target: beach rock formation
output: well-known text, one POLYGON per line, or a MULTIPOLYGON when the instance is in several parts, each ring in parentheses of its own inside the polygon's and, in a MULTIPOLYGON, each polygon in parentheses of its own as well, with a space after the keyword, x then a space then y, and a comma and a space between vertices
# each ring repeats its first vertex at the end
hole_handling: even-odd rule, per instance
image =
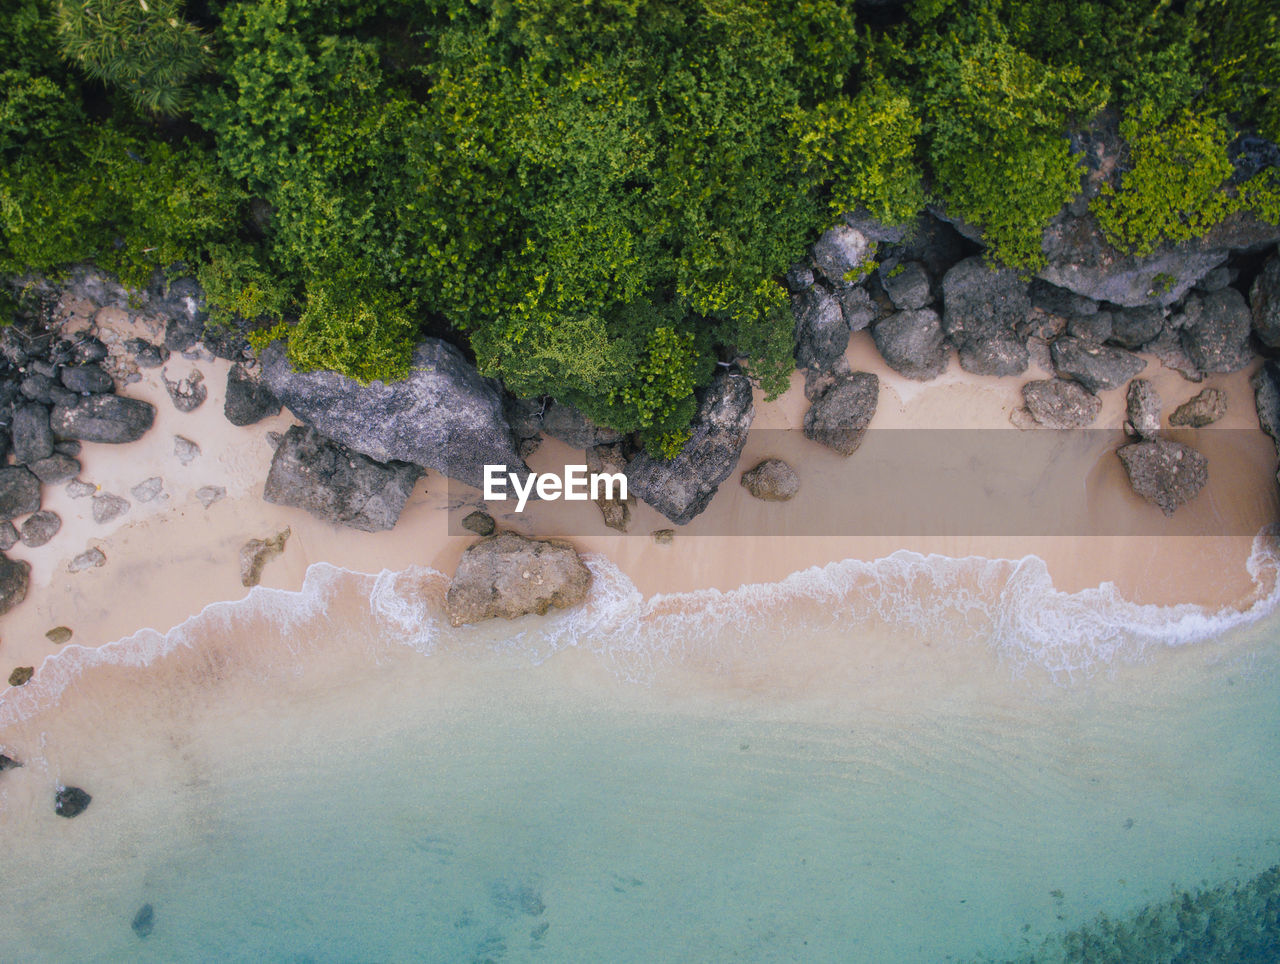
POLYGON ((165 501, 170 497, 163 492, 163 479, 158 476, 153 476, 133 487, 130 491, 134 499, 140 503, 147 503, 155 501, 165 501))
POLYGON ((182 465, 189 464, 202 453, 200 447, 196 442, 183 436, 174 435, 174 454, 182 465))
POLYGON ((1217 388, 1206 388, 1176 409, 1169 417, 1169 425, 1199 428, 1212 424, 1224 417, 1227 411, 1226 393, 1217 388))
POLYGON ((251 539, 242 546, 240 552, 241 584, 246 587, 252 587, 259 584, 262 572, 266 564, 283 553, 292 531, 287 527, 269 539, 251 539))
POLYGON ((1262 343, 1270 347, 1280 347, 1280 254, 1273 254, 1266 262, 1254 281, 1250 289, 1251 318, 1253 329, 1262 343))
POLYGON ((57 815, 68 818, 73 818, 83 813, 90 804, 92 797, 80 787, 58 787, 55 795, 54 810, 57 815))
POLYGON ((492 516, 485 512, 477 510, 472 512, 462 519, 461 525, 465 529, 483 537, 491 535, 496 530, 496 523, 492 516))
POLYGON ((30 548, 36 548, 47 544, 57 533, 61 529, 62 521, 57 513, 48 510, 44 510, 35 513, 28 517, 22 525, 20 537, 23 544, 30 548))
POLYGON ((571 545, 563 542, 532 540, 511 532, 500 532, 465 549, 446 595, 445 609, 453 627, 499 617, 513 619, 526 614, 544 614, 550 607, 565 608, 579 604, 585 599, 591 584, 591 575, 571 545))
POLYGON ((1171 319, 1171 324, 1180 331, 1183 347, 1191 361, 1199 370, 1209 373, 1222 373, 1238 371, 1248 365, 1254 355, 1248 343, 1253 322, 1243 296, 1236 289, 1226 288, 1203 295, 1194 292, 1188 297, 1182 311, 1171 319))
POLYGON ((417 465, 400 461, 381 463, 326 438, 312 429, 295 426, 289 429, 274 455, 264 489, 264 499, 270 503, 301 508, 330 522, 369 532, 392 529, 423 470, 417 465))
POLYGON ((41 503, 40 484, 36 476, 23 466, 0 467, 0 520, 10 520, 39 510, 41 503))
POLYGON ((1018 327, 1024 323, 1031 309, 1028 286, 1012 268, 993 269, 979 256, 962 261, 947 272, 942 281, 943 325, 948 336, 957 349, 963 370, 982 375, 1015 375, 1025 372, 1030 362, 1026 347, 1017 334, 1018 327))
POLYGON ((847 348, 851 334, 839 301, 825 286, 815 285, 791 297, 795 321, 795 358, 797 366, 803 368, 826 369, 842 356, 847 348))
POLYGON ((1171 516, 1176 509, 1196 496, 1208 481, 1207 459, 1196 450, 1183 444, 1163 439, 1151 439, 1123 446, 1117 451, 1134 491, 1144 499, 1158 506, 1166 516, 1171 516))
POLYGON ((203 373, 198 369, 194 369, 190 374, 173 381, 169 380, 166 372, 162 371, 162 380, 175 408, 181 413, 190 413, 199 407, 207 399, 208 391, 203 383, 204 379, 203 373))
POLYGON ((481 377, 456 348, 434 338, 418 344, 411 361, 411 375, 393 384, 376 381, 366 385, 332 372, 294 372, 280 343, 274 343, 261 354, 264 383, 297 417, 327 437, 379 462, 402 461, 433 469, 479 489, 485 464, 507 465, 508 471, 527 472, 505 414, 501 390, 495 381, 481 377))
POLYGON ((1161 400, 1152 383, 1145 379, 1137 378, 1130 383, 1127 394, 1127 421, 1125 427, 1128 433, 1139 438, 1150 440, 1157 437, 1161 428, 1161 400))
POLYGON ((927 308, 897 311, 875 323, 872 335, 878 350, 890 368, 904 376, 916 380, 930 380, 941 374, 948 365, 949 350, 940 318, 934 310, 927 308))
POLYGON ((720 485, 736 467, 754 415, 751 385, 745 377, 722 370, 718 372, 702 399, 690 428, 691 436, 675 459, 664 460, 642 452, 627 465, 628 493, 652 506, 677 525, 684 525, 704 510, 720 485))
POLYGON ((1059 375, 1075 379, 1092 393, 1117 388, 1126 383, 1145 368, 1147 361, 1124 349, 1090 343, 1071 336, 1064 336, 1054 341, 1051 347, 1052 358, 1055 369, 1059 375))
POLYGON ((139 439, 154 424, 155 410, 151 404, 141 400, 115 395, 93 395, 79 398, 75 405, 54 405, 50 421, 53 433, 60 438, 116 444, 128 443, 139 439))
POLYGON ((254 424, 279 413, 283 404, 262 381, 250 375, 242 364, 232 364, 228 372, 224 405, 224 415, 231 424, 242 427, 254 424))
POLYGON ((761 461, 753 468, 742 474, 740 481, 753 497, 765 501, 787 501, 794 497, 799 489, 799 478, 793 467, 783 460, 775 458, 769 458, 761 461))
POLYGON ((1101 399, 1076 382, 1059 378, 1027 382, 1021 389, 1027 413, 1035 426, 1053 429, 1071 429, 1087 427, 1095 421, 1102 407, 1101 399))
POLYGON ((807 437, 828 447, 845 456, 852 455, 860 445, 878 404, 879 380, 875 373, 857 372, 837 378, 833 384, 814 401, 804 419, 804 432, 807 437))
POLYGON ((10 611, 25 599, 29 583, 30 573, 30 564, 23 560, 12 560, 0 553, 0 616, 10 611))

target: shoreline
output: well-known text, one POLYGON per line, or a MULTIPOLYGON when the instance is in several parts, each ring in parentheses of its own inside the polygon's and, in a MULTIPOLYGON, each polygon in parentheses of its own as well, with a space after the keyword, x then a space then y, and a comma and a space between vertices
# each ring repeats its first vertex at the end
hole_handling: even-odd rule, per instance
MULTIPOLYGON (((369 534, 336 527, 297 509, 268 505, 260 495, 274 449, 266 436, 297 423, 288 411, 244 429, 230 425, 221 414, 229 363, 207 356, 195 362, 175 355, 164 369, 151 369, 124 393, 153 402, 157 410, 156 424, 140 441, 121 446, 85 445, 81 478, 134 503, 127 515, 104 526, 92 523, 89 499, 72 500, 61 486, 48 491, 45 507, 63 516, 63 530, 43 548, 18 550, 33 565, 28 599, 4 618, 0 671, 39 663, 58 650, 43 634, 57 625, 73 629, 72 643, 92 647, 124 638, 145 627, 163 633, 212 603, 243 599, 238 552, 245 541, 291 530, 283 555, 267 564, 260 583, 269 588, 298 591, 310 566, 321 561, 352 572, 373 573, 425 566, 450 574, 472 537, 449 536, 450 484, 433 470, 417 483, 394 531, 369 534), (160 372, 175 380, 195 368, 203 371, 209 398, 193 413, 178 413, 165 393, 160 372), (168 500, 140 503, 129 494, 133 485, 161 476, 168 500), (108 557, 104 567, 69 574, 70 558, 94 546, 108 557), (172 452, 176 434, 198 443, 202 453, 185 466, 172 452), (227 496, 206 508, 193 496, 197 487, 224 486, 227 496)), ((1122 598, 1141 604, 1192 603, 1212 609, 1247 606, 1256 593, 1246 565, 1253 547, 1253 536, 1176 537, 1158 536, 765 536, 764 549, 742 552, 741 536, 698 533, 742 531, 743 522, 778 507, 752 499, 736 481, 779 437, 766 432, 751 435, 736 470, 722 485, 707 511, 677 533, 671 545, 658 545, 648 534, 671 525, 652 508, 636 502, 628 535, 606 529, 594 504, 548 503, 520 518, 493 513, 499 524, 532 536, 556 537, 571 528, 576 549, 610 559, 645 599, 685 592, 775 584, 803 571, 846 560, 881 561, 901 550, 956 559, 1043 559, 1056 590, 1075 594, 1111 583, 1122 598), (572 527, 564 525, 566 512, 576 513, 572 527)), ((955 365, 933 382, 913 382, 896 375, 880 361, 867 331, 854 334, 846 357, 854 370, 874 370, 881 379, 881 402, 872 429, 1000 429, 1018 433, 1008 416, 1021 403, 1020 386, 1038 373, 1005 379, 970 376, 955 365)), ((1261 528, 1277 517, 1271 441, 1259 429, 1248 378, 1255 368, 1193 384, 1149 358, 1148 376, 1170 409, 1208 385, 1227 391, 1228 415, 1212 429, 1249 430, 1257 434, 1243 467, 1212 464, 1210 485, 1199 499, 1246 507, 1261 528)), ((794 374, 790 391, 772 403, 757 395, 755 429, 796 429, 804 419, 803 373, 794 374)), ((1138 510, 1156 511, 1131 496, 1112 446, 1098 455, 1098 466, 1078 465, 1081 484, 1120 490, 1138 510)), ((782 433, 797 451, 783 453, 801 473, 801 492, 788 507, 821 504, 826 491, 812 482, 806 487, 805 451, 826 452, 796 431, 782 433)), ((1104 392, 1098 427, 1120 431, 1126 406, 1123 390, 1104 392)), ((548 438, 530 460, 531 468, 573 454, 564 444, 548 438)))

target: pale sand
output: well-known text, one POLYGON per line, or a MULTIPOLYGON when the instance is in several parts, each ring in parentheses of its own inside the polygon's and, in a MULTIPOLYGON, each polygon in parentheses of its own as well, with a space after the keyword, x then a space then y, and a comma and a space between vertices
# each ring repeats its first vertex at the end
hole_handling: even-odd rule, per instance
MULTIPOLYGON (((0 679, 16 665, 36 665, 57 649, 43 635, 51 627, 67 625, 79 645, 98 646, 144 627, 165 630, 214 601, 242 598, 238 552, 245 541, 292 529, 284 555, 266 565, 262 585, 297 590, 309 565, 322 561, 365 573, 424 564, 450 573, 470 538, 447 535, 447 481, 432 471, 419 483, 394 532, 369 534, 331 526, 301 511, 266 504, 260 496, 273 450, 265 435, 295 423, 288 412, 248 428, 230 426, 222 413, 227 363, 219 360, 191 362, 175 356, 167 367, 171 380, 198 366, 210 394, 203 406, 189 415, 176 412, 154 370, 122 393, 151 401, 157 408, 156 426, 140 441, 126 446, 85 445, 81 478, 134 503, 126 516, 103 526, 91 521, 91 499, 72 500, 60 486, 46 489, 45 506, 63 516, 63 530, 46 546, 32 550, 18 545, 10 554, 32 563, 32 585, 26 601, 0 621, 0 679), (140 504, 129 491, 153 475, 162 477, 168 500, 140 504), (106 553, 105 567, 69 574, 69 559, 92 545, 106 553), (173 455, 175 434, 196 441, 203 453, 185 467, 173 455), (194 490, 211 485, 226 487, 227 497, 205 510, 194 490)), ((838 472, 842 461, 792 432, 784 440, 794 451, 763 451, 783 436, 754 434, 739 468, 772 454, 790 458, 802 477, 801 495, 786 507, 754 501, 731 475, 706 513, 662 547, 646 534, 671 525, 646 505, 635 505, 628 537, 607 530, 593 504, 544 504, 519 521, 512 515, 498 520, 530 534, 557 535, 572 529, 578 549, 607 554, 645 595, 776 581, 795 571, 845 558, 873 560, 904 548, 947 555, 1014 559, 1033 553, 1045 558, 1058 588, 1073 591, 1112 581, 1129 599, 1161 603, 1241 604, 1254 589, 1244 566, 1252 541, 1248 535, 1209 537, 780 536, 748 538, 696 533, 768 530, 772 513, 815 511, 831 491, 821 483, 821 471, 838 472)), ((949 371, 931 383, 914 383, 891 373, 877 355, 868 333, 855 334, 848 355, 853 368, 878 372, 883 386, 873 428, 1012 428, 1008 415, 1021 404, 1021 378, 978 378, 961 372, 953 357, 949 371)), ((1209 501, 1252 532, 1278 518, 1272 441, 1259 431, 1247 372, 1210 378, 1195 386, 1151 360, 1144 375, 1153 379, 1168 412, 1206 386, 1225 389, 1231 412, 1217 428, 1250 429, 1250 440, 1234 466, 1211 460, 1209 486, 1196 502, 1209 501)), ((1068 487, 1108 492, 1131 512, 1158 513, 1131 494, 1110 444, 1077 463, 1068 487)), ((755 428, 798 428, 807 406, 798 374, 788 394, 769 404, 758 398, 755 428)), ((1118 445, 1125 401, 1123 389, 1104 393, 1105 408, 1096 426, 1114 428, 1118 445)), ((571 452, 550 440, 531 460, 532 467, 560 465, 571 452)))

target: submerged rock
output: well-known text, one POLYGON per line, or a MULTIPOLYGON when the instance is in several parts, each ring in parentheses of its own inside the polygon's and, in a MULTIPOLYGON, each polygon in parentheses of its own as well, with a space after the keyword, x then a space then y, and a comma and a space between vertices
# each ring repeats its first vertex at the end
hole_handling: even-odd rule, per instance
POLYGON ((1208 481, 1207 460, 1201 453, 1183 444, 1163 439, 1153 439, 1122 446, 1117 452, 1125 468, 1132 487, 1138 495, 1159 507, 1166 516, 1171 516, 1177 508, 1193 499, 1208 481))
POLYGON ((274 455, 264 489, 264 499, 270 503, 301 508, 330 522, 368 532, 392 529, 423 470, 418 465, 405 462, 380 463, 328 439, 311 429, 295 426, 290 428, 274 455))
POLYGON ((1179 407, 1169 416, 1169 425, 1174 426, 1183 426, 1197 428, 1212 424, 1224 417, 1227 411, 1226 395, 1221 389, 1207 388, 1179 407))
POLYGON ((56 792, 54 807, 55 813, 62 817, 71 818, 78 816, 88 808, 92 798, 90 794, 78 787, 59 787, 56 792))
POLYGON ((105 565, 106 559, 105 555, 99 548, 92 548, 75 556, 68 565, 68 571, 73 573, 82 571, 92 568, 99 568, 105 565))
POLYGON ((240 551, 241 582, 244 587, 252 587, 259 584, 263 568, 270 561, 283 553, 286 544, 292 531, 287 527, 269 539, 251 539, 243 545, 240 551))
POLYGON ((197 443, 183 436, 174 435, 174 454, 182 465, 188 465, 201 454, 201 448, 197 443))
POLYGON ((761 461, 753 468, 742 474, 740 481, 753 497, 765 501, 787 501, 794 497, 799 489, 799 478, 792 466, 780 459, 770 458, 761 461))
POLYGON ((804 419, 804 432, 807 437, 828 447, 845 456, 852 455, 860 445, 878 404, 879 379, 874 373, 858 372, 840 378, 812 404, 804 419))
POLYGON ((131 930, 141 939, 145 939, 154 931, 154 909, 152 904, 146 903, 136 913, 131 923, 131 930))
POLYGON ((0 616, 10 611, 24 600, 28 589, 30 574, 30 564, 24 560, 12 560, 0 553, 0 616))
POLYGON ((195 495, 204 508, 208 509, 213 504, 223 499, 226 495, 226 489, 222 486, 204 486, 196 490, 195 495))
POLYGON ((465 550, 446 595, 445 609, 452 625, 459 626, 498 617, 512 619, 527 614, 544 614, 550 607, 565 608, 579 604, 584 600, 591 584, 591 575, 572 546, 562 542, 532 540, 511 532, 502 532, 474 544, 465 550))
POLYGON ((745 377, 720 371, 706 392, 690 427, 691 436, 675 459, 663 460, 642 452, 627 466, 628 492, 652 506, 677 525, 684 525, 704 510, 722 482, 727 478, 737 464, 754 415, 751 386, 745 377))
POLYGON ((1036 426, 1053 429, 1071 429, 1087 427, 1095 421, 1102 407, 1102 400, 1078 383, 1066 379, 1057 378, 1027 382, 1021 389, 1027 412, 1036 426))
POLYGON ((92 514, 94 522, 98 524, 104 524, 113 521, 128 512, 131 506, 126 499, 110 493, 103 493, 94 497, 92 501, 92 514))
POLYGON ((147 479, 132 488, 131 493, 135 500, 141 503, 146 503, 158 500, 165 501, 169 497, 163 493, 163 478, 156 476, 147 479))
POLYGON ((116 444, 128 443, 139 439, 154 424, 155 408, 145 401, 116 395, 94 395, 81 398, 75 406, 55 405, 50 419, 52 430, 59 438, 116 444))
POLYGON ((15 667, 8 678, 8 684, 12 687, 19 687, 24 685, 32 679, 34 674, 34 668, 30 666, 15 667))
POLYGON ((652 531, 651 537, 656 545, 670 545, 674 542, 675 533, 675 529, 661 529, 652 531))
POLYGON ((1137 378, 1130 383, 1127 395, 1127 416, 1126 429, 1130 434, 1143 439, 1155 439, 1159 433, 1161 426, 1161 400, 1152 383, 1145 379, 1137 378))

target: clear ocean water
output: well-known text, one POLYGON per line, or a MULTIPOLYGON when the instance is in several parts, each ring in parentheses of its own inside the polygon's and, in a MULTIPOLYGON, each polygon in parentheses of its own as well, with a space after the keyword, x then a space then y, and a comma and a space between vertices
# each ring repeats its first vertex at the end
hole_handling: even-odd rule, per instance
MULTIPOLYGON (((1195 891, 1231 894, 1280 861, 1280 624, 1273 554, 1260 543, 1253 559, 1259 599, 1243 613, 1131 605, 1106 588, 1073 595, 1055 592, 1040 561, 952 560, 901 553, 877 563, 839 563, 772 585, 644 600, 605 559, 592 560, 596 587, 583 610, 453 631, 437 614, 446 578, 428 569, 368 576, 316 565, 300 594, 257 589, 243 602, 214 605, 168 634, 145 631, 98 651, 67 647, 28 686, 0 697, 0 749, 26 764, 0 775, 0 961, 799 961, 1138 960, 1134 955, 1072 957, 1062 937, 1106 915, 1120 921, 1195 891), (92 793, 90 809, 72 821, 54 815, 51 797, 61 783, 92 793)), ((1237 900, 1217 928, 1262 928, 1257 905, 1237 900)))

